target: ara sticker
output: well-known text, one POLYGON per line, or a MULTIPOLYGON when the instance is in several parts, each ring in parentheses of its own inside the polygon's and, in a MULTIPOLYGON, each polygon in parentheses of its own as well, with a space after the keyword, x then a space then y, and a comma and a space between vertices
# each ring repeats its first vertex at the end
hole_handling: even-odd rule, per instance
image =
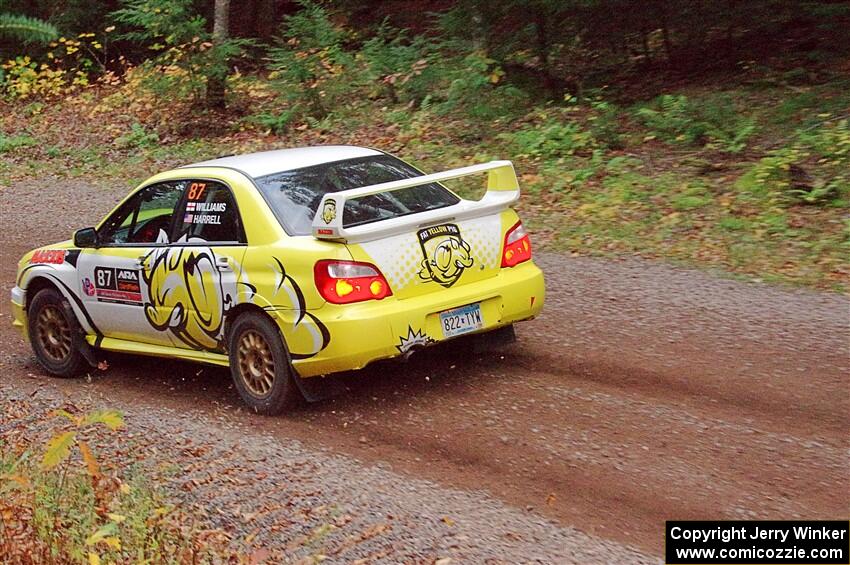
POLYGON ((38 250, 34 252, 29 261, 30 264, 59 264, 64 263, 67 251, 65 250, 38 250))
POLYGON ((336 204, 335 200, 329 198, 324 201, 322 213, 322 219, 326 224, 330 224, 336 217, 336 204))
MULTIPOLYGON (((94 270, 94 294, 99 302, 104 302, 135 305, 142 305, 142 299, 139 270, 97 266, 94 270)), ((84 279, 84 291, 86 283, 84 279)))
POLYGON ((463 240, 458 226, 454 224, 444 224, 419 230, 417 235, 424 258, 419 273, 420 280, 433 281, 447 288, 455 284, 465 270, 473 265, 474 261, 469 244, 463 240))
POLYGON ((406 353, 415 347, 424 347, 434 343, 436 343, 436 341, 421 330, 413 331, 412 327, 408 325, 408 336, 400 336, 400 342, 396 347, 401 354, 406 353))

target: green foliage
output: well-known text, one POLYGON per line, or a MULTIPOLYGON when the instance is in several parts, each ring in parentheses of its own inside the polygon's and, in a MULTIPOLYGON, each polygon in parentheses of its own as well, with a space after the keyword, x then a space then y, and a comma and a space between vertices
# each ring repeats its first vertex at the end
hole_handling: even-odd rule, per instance
POLYGON ((159 135, 154 131, 149 131, 142 125, 137 122, 132 124, 129 131, 125 134, 116 138, 115 142, 118 147, 125 148, 133 148, 148 149, 159 145, 159 135))
POLYGON ((13 39, 25 43, 47 43, 59 37, 59 32, 56 27, 49 23, 39 19, 22 15, 4 13, 0 13, 0 37, 13 39))
POLYGON ((364 65, 363 73, 367 82, 375 88, 374 94, 388 98, 393 103, 413 101, 418 104, 424 99, 436 78, 430 66, 436 56, 436 43, 421 36, 408 39, 403 30, 392 29, 385 20, 378 29, 374 37, 366 40, 356 56, 364 65))
POLYGON ((20 148, 33 146, 37 144, 37 140, 29 135, 21 135, 7 136, 4 134, 0 133, 0 154, 14 151, 20 148))
POLYGON ((283 35, 278 44, 269 51, 271 74, 270 78, 286 101, 296 108, 298 113, 317 118, 323 118, 337 105, 342 103, 343 97, 349 90, 349 82, 345 74, 353 65, 353 58, 343 47, 347 35, 346 31, 334 25, 325 9, 319 5, 305 0, 302 4, 303 9, 285 18, 283 35))
POLYGON ((540 123, 528 126, 509 134, 500 134, 501 138, 510 141, 515 152, 520 156, 526 156, 545 159, 555 159, 574 155, 578 153, 588 154, 600 145, 590 131, 586 130, 576 121, 563 121, 547 120, 540 123))
POLYGON ((696 103, 683 95, 661 95, 649 106, 640 107, 636 111, 636 116, 641 123, 650 130, 649 138, 657 137, 667 142, 691 145, 704 145, 731 153, 738 153, 746 148, 748 139, 755 133, 756 128, 755 121, 738 113, 730 99, 726 97, 720 97, 700 103, 696 103))
POLYGON ((159 98, 167 99, 188 96, 196 103, 200 103, 205 99, 208 81, 212 79, 222 79, 229 74, 229 62, 242 54, 253 42, 246 39, 231 39, 214 41, 204 18, 195 13, 193 0, 124 0, 124 7, 111 14, 114 20, 129 29, 122 34, 123 38, 146 46, 153 52, 153 56, 142 64, 145 79, 142 84, 159 98))
POLYGON ((816 127, 799 130, 790 144, 772 151, 758 162, 738 183, 738 188, 752 197, 768 198, 777 203, 791 204, 795 203, 828 205, 834 202, 842 202, 850 193, 850 129, 847 118, 820 123, 816 127))
POLYGON ((479 120, 491 120, 519 114, 526 110, 528 105, 528 96, 521 90, 511 85, 503 83, 504 71, 495 60, 488 57, 480 49, 460 56, 445 58, 435 71, 449 81, 445 97, 435 94, 431 94, 436 110, 443 113, 458 112, 479 120))
POLYGON ((249 121, 257 124, 263 128, 268 130, 276 134, 281 134, 285 132, 291 124, 293 119, 297 113, 296 108, 291 108, 278 113, 270 112, 264 112, 251 116, 249 121))

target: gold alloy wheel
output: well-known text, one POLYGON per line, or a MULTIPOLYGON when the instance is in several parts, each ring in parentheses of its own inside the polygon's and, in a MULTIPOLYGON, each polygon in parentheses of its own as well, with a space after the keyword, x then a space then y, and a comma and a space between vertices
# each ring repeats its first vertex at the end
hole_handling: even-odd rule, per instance
POLYGON ((53 361, 62 363, 70 355, 72 346, 71 326, 59 306, 50 304, 43 307, 38 314, 36 321, 36 337, 44 353, 53 361))
POLYGON ((238 368, 242 381, 250 393, 256 397, 263 398, 270 394, 275 378, 275 369, 273 356, 269 345, 263 336, 255 330, 248 330, 241 334, 237 348, 237 358, 238 368))

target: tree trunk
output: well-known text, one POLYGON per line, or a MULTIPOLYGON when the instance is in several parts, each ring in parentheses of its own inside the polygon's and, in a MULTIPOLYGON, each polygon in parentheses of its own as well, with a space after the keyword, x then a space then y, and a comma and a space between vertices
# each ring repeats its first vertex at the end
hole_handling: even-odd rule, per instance
MULTIPOLYGON (((207 89, 206 98, 207 106, 211 108, 222 109, 226 108, 226 99, 225 95, 227 70, 228 61, 224 60, 218 60, 216 56, 207 79, 207 89)), ((215 0, 213 34, 213 49, 218 48, 222 42, 227 40, 229 35, 229 24, 230 0, 215 0)))
POLYGON ((534 20, 536 32, 536 49, 538 58, 540 62, 544 88, 547 93, 548 98, 552 99, 556 97, 557 86, 551 73, 550 56, 550 45, 547 26, 546 25, 547 17, 539 7, 534 13, 534 20))

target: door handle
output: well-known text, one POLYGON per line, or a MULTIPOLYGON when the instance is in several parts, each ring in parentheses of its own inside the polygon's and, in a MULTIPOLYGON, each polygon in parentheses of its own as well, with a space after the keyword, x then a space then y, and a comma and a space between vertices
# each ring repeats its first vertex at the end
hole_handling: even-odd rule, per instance
POLYGON ((231 268, 228 257, 222 256, 218 256, 220 257, 216 257, 216 268, 220 271, 230 271, 231 268))
POLYGON ((135 269, 143 269, 144 267, 144 262, 147 257, 146 255, 139 255, 134 264, 135 269))

